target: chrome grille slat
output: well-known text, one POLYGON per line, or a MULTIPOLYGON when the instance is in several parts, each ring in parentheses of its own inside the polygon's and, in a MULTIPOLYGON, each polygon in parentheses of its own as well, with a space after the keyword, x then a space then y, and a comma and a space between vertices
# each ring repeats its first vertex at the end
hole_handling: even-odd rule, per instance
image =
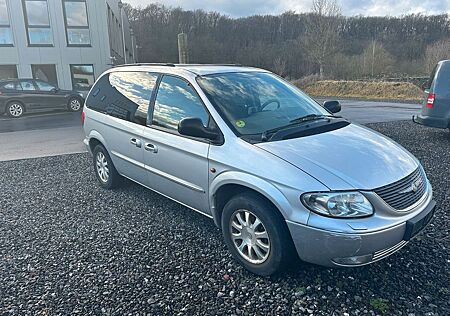
POLYGON ((377 261, 389 256, 402 248, 408 243, 408 241, 402 240, 402 241, 395 245, 389 248, 388 248, 375 252, 372 259, 373 261, 377 261))
POLYGON ((402 182, 394 182, 393 184, 376 189, 382 193, 386 193, 386 194, 402 188, 405 188, 413 182, 420 178, 421 176, 420 172, 418 173, 414 172, 412 175, 408 176, 402 180, 399 180, 402 182))
POLYGON ((417 168, 413 173, 402 179, 391 184, 376 189, 373 191, 384 200, 388 205, 397 210, 401 210, 405 209, 409 207, 420 200, 425 193, 426 189, 426 178, 420 168, 417 168), (402 194, 401 192, 411 188, 414 183, 420 179, 421 181, 420 185, 417 186, 417 192, 404 193, 402 194))

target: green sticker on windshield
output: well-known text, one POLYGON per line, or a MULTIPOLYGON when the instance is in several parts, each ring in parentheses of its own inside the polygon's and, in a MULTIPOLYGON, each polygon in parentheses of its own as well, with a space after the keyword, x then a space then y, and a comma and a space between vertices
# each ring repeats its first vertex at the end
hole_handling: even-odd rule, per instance
POLYGON ((235 121, 237 122, 235 123, 237 127, 241 128, 245 127, 246 124, 245 121, 241 120, 237 120, 239 121, 235 121))

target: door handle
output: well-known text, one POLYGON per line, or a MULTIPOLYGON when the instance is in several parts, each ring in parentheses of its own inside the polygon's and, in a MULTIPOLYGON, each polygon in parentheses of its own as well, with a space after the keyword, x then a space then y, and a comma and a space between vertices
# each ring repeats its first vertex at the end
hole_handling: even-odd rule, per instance
POLYGON ((136 147, 140 148, 142 147, 142 143, 141 140, 140 140, 136 138, 131 138, 130 142, 131 144, 136 146, 136 147))
POLYGON ((148 143, 146 143, 145 146, 145 150, 148 151, 155 153, 159 152, 158 151, 158 147, 155 145, 148 143))

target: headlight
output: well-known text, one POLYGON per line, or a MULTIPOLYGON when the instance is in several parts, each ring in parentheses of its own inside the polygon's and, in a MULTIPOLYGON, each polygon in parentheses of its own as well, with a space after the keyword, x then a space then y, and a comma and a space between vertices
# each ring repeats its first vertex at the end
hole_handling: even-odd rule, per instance
POLYGON ((304 205, 309 209, 319 214, 332 217, 343 218, 361 217, 368 216, 373 214, 373 208, 371 204, 364 195, 358 192, 330 192, 326 193, 307 193, 302 195, 301 199, 304 205))

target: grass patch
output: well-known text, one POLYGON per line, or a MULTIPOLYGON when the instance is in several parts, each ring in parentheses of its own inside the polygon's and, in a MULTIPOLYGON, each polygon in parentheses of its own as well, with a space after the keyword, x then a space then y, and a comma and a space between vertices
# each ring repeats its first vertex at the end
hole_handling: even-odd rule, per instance
POLYGON ((375 298, 377 299, 371 299, 370 301, 370 305, 376 310, 384 314, 389 310, 389 301, 385 299, 379 298, 375 298))
POLYGON ((418 87, 412 83, 402 82, 348 81, 322 80, 324 81, 313 81, 309 84, 299 81, 294 81, 293 83, 303 89, 306 93, 314 96, 323 97, 333 96, 340 97, 370 99, 398 100, 415 101, 419 101, 423 99, 423 91, 418 87))

